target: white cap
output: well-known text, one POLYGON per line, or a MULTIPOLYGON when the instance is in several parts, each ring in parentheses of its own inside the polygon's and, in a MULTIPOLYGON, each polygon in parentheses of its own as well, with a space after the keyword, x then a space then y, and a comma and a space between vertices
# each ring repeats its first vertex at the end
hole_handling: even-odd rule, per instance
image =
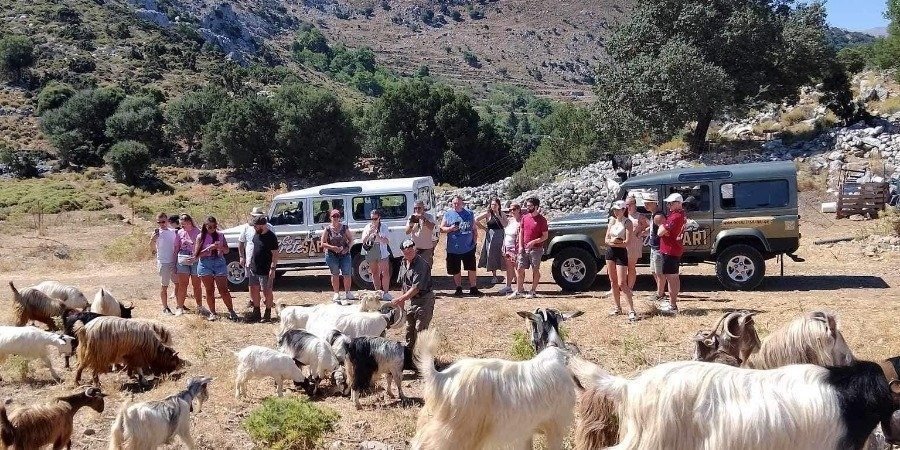
POLYGON ((625 209, 626 207, 625 202, 621 200, 616 200, 612 205, 611 209, 615 210, 620 209, 625 209))
POLYGON ((678 202, 683 202, 683 198, 681 194, 677 193, 673 193, 671 194, 665 198, 665 202, 667 203, 678 202))
POLYGON ((251 216, 262 216, 266 215, 265 211, 260 207, 253 207, 252 211, 250 213, 251 216))

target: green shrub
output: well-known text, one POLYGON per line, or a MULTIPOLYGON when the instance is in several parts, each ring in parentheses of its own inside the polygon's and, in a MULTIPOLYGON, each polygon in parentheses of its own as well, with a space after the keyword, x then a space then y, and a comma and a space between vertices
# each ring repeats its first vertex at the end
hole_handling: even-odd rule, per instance
POLYGON ((480 68, 481 65, 476 55, 471 52, 465 50, 463 57, 466 63, 470 66, 476 68, 480 68))
POLYGON ((53 81, 43 88, 38 95, 37 100, 37 110, 38 114, 42 114, 47 111, 61 106, 71 97, 75 94, 75 90, 70 85, 53 81))
POLYGON ((535 356, 535 351, 530 341, 524 332, 520 331, 513 332, 513 343, 510 352, 510 357, 515 361, 523 361, 531 359, 535 356))
POLYGON ((317 407, 305 399, 291 398, 269 398, 263 402, 262 406, 253 411, 243 423, 244 428, 255 442, 259 445, 266 448, 290 450, 304 450, 316 448, 324 434, 333 431, 339 416, 336 412, 330 410, 317 407))
POLYGON ((507 188, 507 191, 510 197, 517 197, 526 192, 537 188, 542 184, 541 177, 534 176, 527 174, 523 170, 512 175, 510 182, 507 188))
POLYGON ((150 152, 144 144, 134 141, 124 141, 114 144, 104 158, 105 162, 110 165, 113 175, 117 181, 133 186, 138 184, 145 176, 150 168, 151 161, 150 152))
POLYGON ((34 62, 34 43, 28 38, 24 36, 13 35, 9 35, 0 39, 0 74, 4 75, 8 81, 19 81, 22 77, 24 70, 34 62))
POLYGON ((36 156, 33 152, 23 151, 15 151, 8 147, 0 146, 0 164, 5 164, 9 172, 16 178, 33 178, 39 175, 36 165, 38 161, 36 156))
POLYGON ((78 210, 99 211, 109 207, 103 195, 98 189, 78 188, 70 183, 56 180, 40 179, 30 179, 32 180, 0 181, 0 208, 9 208, 10 213, 22 213, 41 212, 47 214, 78 210))

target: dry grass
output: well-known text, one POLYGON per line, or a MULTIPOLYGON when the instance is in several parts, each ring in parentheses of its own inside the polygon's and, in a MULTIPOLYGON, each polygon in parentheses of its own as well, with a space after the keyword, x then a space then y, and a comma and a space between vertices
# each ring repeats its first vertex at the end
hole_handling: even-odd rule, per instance
POLYGON ((687 148, 688 144, 684 140, 683 138, 679 137, 661 144, 657 148, 657 152, 668 152, 675 151, 687 148))
POLYGON ((824 192, 827 187, 828 172, 824 170, 817 174, 813 173, 808 164, 797 163, 797 184, 799 192, 807 192, 811 191, 818 192, 824 192))
POLYGON ((895 96, 887 99, 868 103, 867 108, 871 111, 877 111, 883 115, 890 115, 900 111, 900 97, 895 96))
POLYGON ((780 120, 785 127, 795 125, 803 121, 811 118, 813 113, 813 108, 808 106, 797 106, 780 115, 780 120))
MULTIPOLYGON (((709 266, 684 267, 684 296, 680 303, 682 314, 676 318, 648 315, 632 325, 620 317, 606 316, 610 300, 597 298, 608 286, 599 281, 591 292, 575 295, 561 293, 550 280, 548 263, 543 266, 546 280, 538 288, 543 298, 510 300, 491 295, 478 299, 459 299, 444 295, 450 288, 440 250, 434 272, 438 294, 432 326, 443 336, 438 352, 442 358, 487 357, 509 358, 514 333, 526 330, 516 311, 544 307, 585 311, 584 315, 564 323, 570 340, 576 343, 585 357, 615 374, 627 375, 663 361, 689 359, 692 337, 697 330, 711 327, 724 311, 747 309, 760 311, 755 320, 761 336, 781 326, 803 311, 819 308, 837 312, 845 338, 859 357, 872 359, 895 355, 900 345, 900 335, 893 333, 900 293, 892 287, 900 284, 900 276, 895 269, 900 258, 863 264, 855 243, 831 248, 811 245, 814 239, 843 236, 867 225, 848 221, 825 221, 812 207, 801 210, 803 239, 798 253, 808 260, 804 264, 785 262, 786 278, 780 280, 771 264, 762 290, 737 293, 721 291, 709 266)), ((182 389, 188 376, 207 375, 214 377, 209 401, 201 413, 192 414, 192 431, 200 449, 250 449, 255 445, 241 425, 251 412, 276 393, 271 380, 254 380, 248 385, 249 399, 233 399, 234 358, 231 352, 249 345, 274 346, 277 324, 238 324, 223 320, 209 323, 193 313, 181 317, 163 316, 159 307, 157 282, 152 261, 114 262, 91 256, 104 253, 105 240, 130 235, 130 228, 117 223, 91 227, 78 234, 66 234, 63 228, 51 227, 49 235, 68 240, 74 257, 92 260, 91 265, 67 272, 51 268, 46 261, 23 256, 28 262, 8 265, 5 258, 0 259, 0 270, 18 285, 27 286, 49 278, 76 285, 92 295, 98 285, 107 285, 120 300, 136 302, 135 316, 157 320, 172 328, 176 348, 191 364, 181 379, 164 379, 153 390, 135 395, 137 401, 161 399, 182 389)), ((315 401, 316 406, 336 411, 341 417, 317 448, 357 448, 360 441, 376 440, 402 449, 413 434, 419 408, 416 404, 384 403, 380 393, 362 398, 363 410, 356 411, 348 398, 332 397, 315 401)), ((104 414, 84 413, 75 417, 75 447, 101 450, 116 412, 129 395, 120 389, 126 380, 122 373, 102 376, 102 388, 110 395, 104 414), (96 431, 96 437, 83 435, 86 428, 96 431)), ((65 384, 49 384, 49 373, 37 365, 26 385, 15 380, 16 368, 5 365, 0 397, 13 397, 17 404, 33 403, 71 390, 72 371, 60 370, 65 384), (41 382, 41 390, 31 387, 41 382)), ((276 301, 292 304, 328 301, 330 288, 324 270, 285 275, 276 283, 276 301)), ((25 248, 35 246, 35 236, 0 235, 0 246, 16 256, 26 254, 25 248)), ((404 392, 415 399, 422 396, 422 383, 408 375, 403 382, 404 392)), ((648 292, 652 284, 644 268, 640 268, 636 296, 648 292)), ((240 313, 248 299, 247 292, 235 292, 233 301, 240 313)), ((389 339, 402 340, 403 328, 387 330, 389 339)), ((804 204, 816 205, 822 199, 803 192, 804 204)), ((501 286, 488 286, 486 277, 480 278, 484 292, 493 293, 501 286)), ((304 398, 303 394, 287 390, 286 398, 304 398)), ((61 358, 53 354, 54 367, 61 367, 61 358)), ((194 310, 195 302, 189 298, 186 303, 194 310)))

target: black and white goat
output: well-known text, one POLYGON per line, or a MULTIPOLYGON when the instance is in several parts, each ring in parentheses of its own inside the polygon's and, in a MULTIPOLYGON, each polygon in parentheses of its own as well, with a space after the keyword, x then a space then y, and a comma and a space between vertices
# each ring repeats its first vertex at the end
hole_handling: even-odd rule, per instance
POLYGON ((411 445, 411 449, 428 449, 532 448, 532 435, 541 431, 546 437, 547 449, 562 450, 564 438, 574 418, 575 386, 572 375, 566 367, 567 351, 555 346, 548 346, 531 360, 518 362, 495 359, 460 359, 441 372, 434 368, 434 353, 437 349, 438 339, 435 330, 429 329, 419 335, 415 350, 417 363, 425 383, 424 394, 425 404, 419 415, 416 434, 411 445))
POLYGON ((161 400, 136 403, 125 402, 119 412, 113 424, 110 434, 109 450, 155 448, 170 444, 176 435, 180 437, 185 446, 193 450, 196 446, 190 433, 190 412, 194 412, 193 403, 197 401, 197 412, 201 412, 203 403, 208 399, 207 385, 213 380, 209 377, 194 377, 189 380, 185 390, 161 400))
POLYGON ((348 341, 342 340, 346 356, 345 363, 346 373, 351 392, 351 399, 358 410, 361 406, 359 399, 361 394, 369 391, 373 383, 379 375, 383 375, 385 379, 385 401, 394 398, 391 389, 391 381, 396 384, 401 402, 406 400, 401 384, 404 364, 408 350, 400 343, 380 337, 365 337, 358 337, 348 341))
POLYGON ((530 330, 530 337, 531 343, 535 350, 535 353, 539 353, 549 346, 557 347, 562 349, 566 349, 567 345, 561 335, 559 327, 562 322, 582 315, 583 311, 563 312, 549 308, 538 308, 534 312, 520 311, 517 314, 527 320, 530 330))
POLYGON ((311 383, 310 395, 314 396, 318 391, 319 382, 323 379, 332 378, 340 363, 329 343, 313 334, 300 330, 287 330, 280 335, 278 341, 278 350, 290 356, 296 361, 307 367, 311 383))
POLYGON ((569 365, 576 380, 582 387, 594 387, 616 405, 620 430, 620 442, 614 449, 694 449, 698 448, 744 450, 764 448, 802 450, 861 448, 877 424, 881 423, 888 441, 900 443, 900 380, 887 378, 879 365, 871 362, 857 361, 843 367, 824 367, 812 365, 793 365, 767 370, 754 370, 696 361, 671 362, 652 367, 630 380, 609 374, 595 365, 579 358, 571 358, 569 365))

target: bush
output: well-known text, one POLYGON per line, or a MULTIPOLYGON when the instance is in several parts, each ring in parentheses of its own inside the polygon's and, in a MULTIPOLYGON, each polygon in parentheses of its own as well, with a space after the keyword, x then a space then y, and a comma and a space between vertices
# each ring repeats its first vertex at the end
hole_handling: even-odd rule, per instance
POLYGON ((81 74, 92 72, 96 69, 96 64, 93 59, 93 58, 85 56, 77 56, 69 61, 68 66, 70 71, 81 74))
POLYGON ((105 200, 104 195, 96 189, 78 188, 69 183, 54 180, 40 179, 32 179, 30 180, 8 181, 0 181, 0 209, 7 209, 11 213, 26 213, 38 211, 48 214, 53 214, 65 211, 75 211, 79 210, 96 211, 107 209, 109 205, 105 200))
POLYGON ((480 69, 481 65, 477 57, 473 52, 465 51, 463 55, 464 60, 469 66, 480 69))
POLYGON ((150 168, 151 160, 149 151, 144 144, 134 141, 123 141, 115 144, 104 157, 104 161, 111 166, 113 175, 117 181, 134 186, 138 184, 145 176, 150 168))
POLYGON ((71 97, 75 94, 75 90, 70 85, 53 81, 43 88, 38 95, 37 100, 37 110, 38 114, 42 114, 47 111, 60 107, 71 97))
POLYGON ((22 80, 23 71, 34 62, 34 43, 28 38, 24 36, 10 35, 0 39, 0 72, 7 80, 16 82, 22 80))
POLYGON ((262 406, 253 411, 243 423, 245 429, 254 441, 261 446, 276 449, 289 449, 304 450, 317 448, 324 434, 333 431, 339 416, 336 412, 326 409, 322 409, 314 405, 305 399, 291 398, 269 398, 263 402, 262 406))
POLYGON ((101 88, 77 92, 61 106, 46 112, 42 117, 41 128, 58 150, 63 163, 84 166, 100 165, 110 142, 106 135, 106 119, 114 113, 119 104, 125 96, 123 91, 117 88, 101 88))
POLYGON ((866 55, 863 48, 857 47, 847 47, 839 51, 837 55, 837 59, 846 72, 854 74, 861 72, 866 66, 866 55))
POLYGON ((22 179, 25 178, 36 178, 39 174, 37 167, 37 157, 33 152, 23 151, 15 151, 7 147, 0 147, 0 164, 6 165, 9 172, 16 178, 22 179))
POLYGON ((517 197, 526 192, 538 188, 542 183, 540 177, 530 175, 524 172, 523 170, 512 175, 510 182, 507 188, 507 191, 511 197, 517 197))

